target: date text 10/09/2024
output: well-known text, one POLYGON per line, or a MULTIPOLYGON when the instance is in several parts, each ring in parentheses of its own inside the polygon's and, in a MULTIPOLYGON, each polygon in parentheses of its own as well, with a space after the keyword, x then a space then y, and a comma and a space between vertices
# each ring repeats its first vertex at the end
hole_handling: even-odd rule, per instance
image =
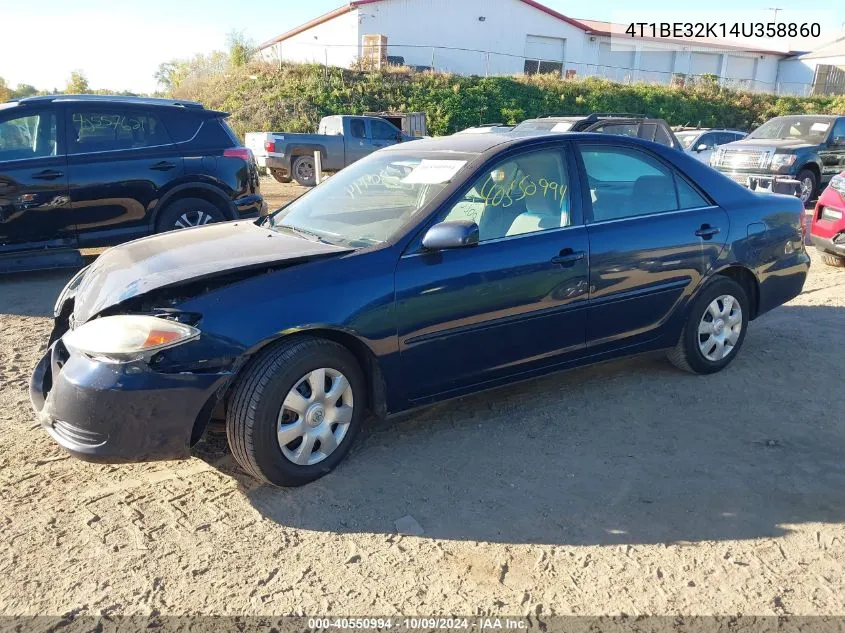
POLYGON ((811 23, 779 22, 740 22, 736 23, 714 22, 633 22, 628 24, 625 33, 632 38, 667 38, 684 39, 707 38, 817 38, 821 36, 821 24, 816 22, 811 23))
POLYGON ((530 622, 524 618, 476 617, 469 618, 461 617, 424 617, 374 618, 361 617, 357 618, 308 618, 308 630, 319 631, 338 629, 353 629, 364 630, 368 629, 383 630, 389 629, 406 630, 528 630, 530 622))

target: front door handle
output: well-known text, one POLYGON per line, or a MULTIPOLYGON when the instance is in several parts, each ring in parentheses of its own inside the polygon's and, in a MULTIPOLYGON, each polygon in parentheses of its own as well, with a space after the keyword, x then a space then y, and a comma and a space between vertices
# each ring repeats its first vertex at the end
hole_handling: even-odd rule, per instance
POLYGON ((162 161, 155 164, 150 167, 151 170, 162 171, 167 171, 176 168, 176 164, 171 162, 166 161, 162 161))
POLYGON ((720 229, 717 227, 712 227, 708 224, 703 224, 695 233, 695 235, 704 239, 709 239, 720 232, 720 229))
POLYGON ((64 176, 63 172, 55 170, 43 170, 32 175, 32 179, 47 180, 52 180, 64 176))
POLYGON ((567 248, 560 251, 559 255, 552 258, 550 262, 566 267, 570 266, 583 259, 584 259, 586 253, 583 251, 574 251, 570 248, 567 248))

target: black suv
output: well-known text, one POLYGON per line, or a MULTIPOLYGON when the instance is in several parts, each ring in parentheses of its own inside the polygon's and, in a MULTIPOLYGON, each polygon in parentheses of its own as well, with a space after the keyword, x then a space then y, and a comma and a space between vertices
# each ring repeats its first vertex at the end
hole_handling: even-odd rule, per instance
POLYGON ((260 193, 258 171, 253 155, 240 142, 225 121, 227 114, 206 109, 200 103, 162 99, 83 95, 60 95, 29 98, 0 104, 0 271, 72 264, 79 260, 78 248, 108 246, 153 233, 252 216, 266 212, 266 205, 260 193))
POLYGON ((665 120, 653 118, 642 114, 618 113, 593 113, 589 115, 551 116, 525 120, 514 128, 512 132, 590 132, 621 135, 641 138, 683 151, 682 146, 665 120))

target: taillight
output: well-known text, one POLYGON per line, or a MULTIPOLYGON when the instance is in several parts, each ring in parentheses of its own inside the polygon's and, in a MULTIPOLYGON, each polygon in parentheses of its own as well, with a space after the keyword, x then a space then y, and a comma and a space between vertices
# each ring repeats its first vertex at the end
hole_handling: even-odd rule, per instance
POLYGON ((273 141, 265 141, 264 144, 264 148, 266 152, 271 153, 275 153, 275 142, 273 141))
POLYGON ((247 162, 253 161, 252 154, 251 150, 245 147, 235 147, 231 148, 225 149, 223 153, 224 157, 230 157, 239 158, 247 162))

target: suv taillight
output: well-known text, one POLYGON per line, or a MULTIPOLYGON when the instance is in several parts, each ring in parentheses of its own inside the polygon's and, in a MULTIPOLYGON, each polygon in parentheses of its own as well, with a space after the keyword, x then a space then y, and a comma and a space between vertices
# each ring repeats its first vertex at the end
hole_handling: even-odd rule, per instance
POLYGON ((230 157, 239 158, 249 163, 252 159, 252 154, 251 150, 245 147, 235 147, 226 149, 225 149, 223 153, 224 157, 230 157))
POLYGON ((271 153, 275 153, 275 142, 273 141, 265 141, 264 144, 264 148, 266 152, 271 153))

